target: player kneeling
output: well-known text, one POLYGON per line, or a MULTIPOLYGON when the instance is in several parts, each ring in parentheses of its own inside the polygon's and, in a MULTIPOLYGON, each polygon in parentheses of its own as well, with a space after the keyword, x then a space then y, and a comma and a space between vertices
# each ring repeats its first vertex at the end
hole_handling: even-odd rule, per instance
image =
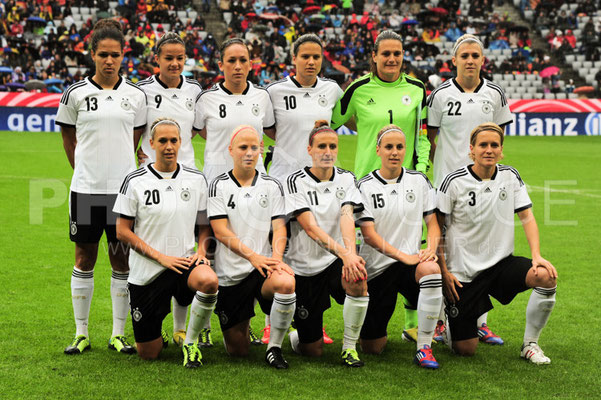
POLYGON ((361 347, 365 353, 380 354, 387 344, 387 325, 394 311, 399 291, 412 304, 417 304, 418 321, 417 350, 414 361, 420 367, 434 369, 439 367, 430 346, 442 301, 442 284, 440 271, 435 253, 441 232, 435 217, 435 192, 427 177, 422 173, 402 167, 406 152, 405 135, 398 126, 388 124, 378 133, 376 151, 381 160, 382 167, 367 175, 358 182, 366 209, 359 220, 365 243, 359 252, 366 262, 370 300, 366 317, 361 333, 361 347), (420 251, 422 234, 422 219, 426 222, 428 230, 427 248, 420 251))
POLYGON ((218 280, 205 256, 207 240, 210 230, 206 216, 207 182, 202 172, 177 164, 177 155, 181 144, 180 127, 174 119, 159 118, 152 123, 150 143, 156 154, 156 161, 127 175, 121 188, 113 210, 120 215, 117 224, 117 237, 132 248, 129 256, 130 272, 128 277, 133 328, 138 353, 142 359, 156 359, 167 342, 161 328, 163 320, 170 311, 172 297, 176 298, 179 304, 191 306, 190 319, 183 349, 184 365, 189 368, 200 367, 202 356, 196 342, 201 328, 211 314, 217 299, 218 280), (198 250, 194 251, 194 228, 196 223, 200 224, 198 239, 198 250))
POLYGON ((451 337, 448 342, 459 355, 474 355, 478 344, 478 335, 476 321, 479 316, 493 308, 489 295, 495 298, 502 304, 509 304, 517 294, 534 287, 526 311, 526 326, 522 348, 521 357, 535 364, 549 364, 550 360, 539 347, 538 340, 554 306, 557 276, 557 271, 550 262, 541 257, 539 245, 539 231, 531 209, 532 205, 525 185, 516 169, 496 163, 502 158, 504 135, 502 128, 493 123, 485 123, 476 127, 470 134, 470 156, 474 163, 448 174, 437 191, 438 222, 446 225, 446 236, 441 242, 445 251, 439 254, 447 306, 448 328, 451 337), (518 214, 530 247, 532 259, 514 256, 514 213, 518 214))
POLYGON ((220 288, 216 312, 219 317, 227 353, 236 356, 247 356, 249 349, 249 321, 254 315, 254 299, 258 300, 262 310, 271 317, 271 332, 265 359, 269 365, 278 369, 289 368, 282 354, 281 345, 292 320, 296 302, 294 273, 290 267, 281 261, 286 243, 284 192, 279 181, 255 170, 259 156, 261 143, 257 131, 249 125, 236 127, 231 136, 229 151, 234 163, 234 169, 217 177, 210 183, 208 207, 209 216, 215 237, 218 241, 215 258, 216 271, 219 277, 220 288), (273 233, 270 252, 270 229, 273 233))

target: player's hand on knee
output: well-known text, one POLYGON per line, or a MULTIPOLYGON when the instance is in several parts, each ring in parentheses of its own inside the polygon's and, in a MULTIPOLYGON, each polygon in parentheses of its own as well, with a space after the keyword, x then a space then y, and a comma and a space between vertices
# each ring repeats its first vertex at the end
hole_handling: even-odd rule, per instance
POLYGON ((539 268, 543 268, 547 270, 551 279, 557 279, 558 275, 556 270, 554 266, 547 260, 539 256, 537 257, 533 257, 532 261, 532 265, 534 269, 534 275, 538 277, 539 272, 539 268))
POLYGON ((191 262, 189 258, 168 256, 163 254, 159 256, 158 261, 164 268, 170 269, 180 274, 182 274, 181 270, 188 270, 191 262))
POLYGON ((281 274, 287 274, 293 276, 295 275, 294 272, 290 266, 283 262, 279 262, 279 263, 273 266, 274 271, 278 271, 281 274))
POLYGON ((435 250, 428 248, 424 249, 421 249, 418 254, 419 258, 419 263, 430 261, 436 262, 438 260, 438 256, 436 254, 435 250))
POLYGON ((195 254, 189 257, 190 265, 195 265, 197 266, 202 264, 206 265, 210 267, 210 260, 209 260, 203 255, 201 255, 197 253, 195 253, 195 254))
POLYGON ((459 296, 456 287, 462 287, 462 285, 458 279, 451 273, 447 272, 442 274, 444 296, 451 302, 459 302, 459 296))
POLYGON ((281 261, 274 258, 267 257, 259 254, 254 253, 249 259, 253 267, 257 269, 261 274, 264 277, 268 278, 274 270, 274 266, 280 263, 281 261))
POLYGON ((342 258, 343 262, 342 273, 342 277, 348 282, 356 282, 367 279, 367 273, 365 267, 365 262, 363 258, 355 254, 350 254, 342 258))

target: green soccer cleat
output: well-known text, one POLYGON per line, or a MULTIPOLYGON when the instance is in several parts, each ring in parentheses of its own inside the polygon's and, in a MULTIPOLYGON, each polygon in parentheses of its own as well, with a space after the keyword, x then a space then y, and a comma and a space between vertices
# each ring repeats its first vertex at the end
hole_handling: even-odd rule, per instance
POLYGON ((364 362, 362 362, 359 358, 357 351, 354 349, 347 349, 343 351, 341 355, 342 359, 342 363, 348 367, 355 368, 363 367, 364 366, 364 362))
POLYGON ((187 368, 197 368, 202 366, 202 356, 201 352, 196 343, 189 344, 184 344, 182 348, 183 358, 184 356, 183 365, 187 368))
POLYGON ((211 329, 207 328, 203 328, 200 332, 198 340, 198 346, 202 348, 206 348, 213 347, 213 343, 211 335, 211 329))
POLYGON ((136 354, 136 349, 128 342, 127 338, 123 335, 116 335, 111 337, 108 344, 108 348, 115 351, 126 354, 136 354))
POLYGON ((161 336, 163 343, 163 348, 167 348, 169 343, 169 337, 167 333, 164 329, 161 329, 161 336))
POLYGON ((88 337, 84 335, 79 335, 74 338, 72 343, 64 349, 64 353, 70 355, 82 354, 85 351, 91 349, 90 341, 88 337))
POLYGON ((177 346, 182 347, 185 341, 186 335, 186 331, 184 330, 179 330, 173 333, 173 341, 177 346))
POLYGON ((249 328, 249 335, 250 343, 253 345, 259 346, 263 345, 263 343, 259 337, 258 337, 250 325, 249 328))

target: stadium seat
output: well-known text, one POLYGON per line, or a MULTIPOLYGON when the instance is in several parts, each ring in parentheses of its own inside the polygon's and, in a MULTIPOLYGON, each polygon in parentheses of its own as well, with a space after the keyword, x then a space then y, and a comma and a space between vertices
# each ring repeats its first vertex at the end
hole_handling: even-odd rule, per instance
POLYGON ((501 74, 493 74, 492 78, 493 78, 492 80, 497 83, 503 80, 503 75, 501 74))
POLYGON ((544 97, 543 93, 535 93, 532 98, 535 99, 542 99, 544 97))
POLYGON ((187 13, 184 9, 184 11, 179 10, 181 11, 177 11, 177 16, 184 22, 186 21, 187 17, 187 13))
POLYGON ((529 21, 531 21, 533 20, 534 12, 533 10, 524 10, 524 18, 529 21))
POLYGON ((592 68, 593 66, 593 62, 591 61, 584 61, 582 65, 585 68, 592 68))
POLYGON ((224 22, 228 27, 231 21, 233 16, 232 12, 224 12, 223 14, 224 22))
POLYGON ((538 75, 532 74, 525 74, 521 76, 524 76, 526 81, 531 82, 536 81, 538 77, 538 75))
POLYGON ((554 96, 556 96, 556 99, 566 99, 567 97, 566 93, 558 93, 554 96))
POLYGON ((568 93, 568 99, 576 99, 578 98, 578 94, 574 93, 570 93, 569 95, 568 93))
POLYGON ((571 64, 576 60, 576 56, 573 54, 566 54, 565 57, 566 63, 571 64))
POLYGON ((193 22, 196 18, 198 14, 198 12, 193 10, 190 10, 188 13, 188 18, 193 20, 193 22))
POLYGON ((91 9, 88 7, 80 7, 79 10, 81 14, 91 14, 91 9))
POLYGON ((555 94, 553 93, 544 93, 544 99, 555 99, 555 94))

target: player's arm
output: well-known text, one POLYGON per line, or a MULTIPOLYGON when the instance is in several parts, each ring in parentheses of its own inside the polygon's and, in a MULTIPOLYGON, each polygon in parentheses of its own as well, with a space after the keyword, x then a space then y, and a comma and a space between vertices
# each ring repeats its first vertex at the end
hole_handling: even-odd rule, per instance
POLYGON ((368 220, 366 221, 360 221, 360 227, 364 242, 381 253, 396 260, 408 265, 413 265, 418 263, 419 261, 418 255, 409 255, 397 249, 383 238, 375 229, 374 221, 368 220))
POLYGON ((196 265, 203 264, 210 265, 210 261, 206 257, 207 250, 209 241, 211 236, 211 229, 210 225, 208 221, 206 210, 204 211, 199 211, 197 214, 196 226, 198 226, 198 241, 197 250, 195 254, 191 257, 191 262, 195 262, 196 265))
POLYGON ((191 262, 190 259, 183 257, 174 257, 163 254, 150 246, 134 233, 133 230, 134 219, 132 218, 118 217, 116 228, 117 239, 130 247, 130 248, 138 253, 155 261, 164 267, 172 270, 182 275, 180 269, 187 270, 191 262))
POLYGON ((72 168, 74 168, 74 154, 77 142, 76 135, 76 130, 75 126, 71 126, 61 125, 61 131, 63 142, 63 146, 69 162, 72 168))
POLYGON ((419 128, 418 139, 416 146, 417 159, 417 163, 415 166, 415 170, 426 173, 429 165, 430 151, 431 148, 429 138, 428 138, 425 124, 419 128))
POLYGON ((197 135, 201 135, 200 134, 201 131, 196 129, 192 129, 192 133, 191 138, 193 138, 197 135))
POLYGON ((140 139, 142 136, 145 130, 145 127, 140 128, 134 129, 134 133, 133 140, 134 149, 138 149, 138 147, 140 143, 140 139))
POLYGON ((243 243, 231 229, 227 226, 228 218, 219 218, 217 219, 211 219, 210 223, 216 239, 220 241, 234 253, 250 262, 254 268, 256 268, 264 277, 268 277, 273 270, 273 266, 281 262, 281 261, 272 257, 266 257, 255 252, 243 243), (265 273, 263 270, 267 270, 267 276, 265 273))
POLYGON ((427 246, 425 249, 420 250, 419 254, 420 262, 429 261, 437 262, 437 251, 441 237, 441 232, 439 224, 437 217, 433 214, 430 214, 423 217, 427 227, 427 236, 426 240, 427 246))
POLYGON ((430 149, 429 158, 433 163, 436 150, 436 137, 438 133, 439 129, 440 128, 434 127, 432 127, 428 126, 427 131, 427 136, 430 143, 430 149))
POLYGON ((201 129, 203 130, 197 131, 200 136, 204 139, 206 140, 207 136, 207 132, 206 127, 205 128, 201 129))
POLYGON ((272 221, 272 230, 273 234, 272 243, 272 258, 280 261, 280 263, 274 266, 274 270, 277 270, 281 272, 285 272, 293 276, 294 276, 294 273, 291 267, 290 267, 282 261, 286 245, 287 238, 287 234, 285 218, 274 218, 272 221))
POLYGON ((540 255, 540 243, 538 227, 531 208, 527 208, 517 213, 522 225, 531 250, 532 264, 535 269, 535 275, 538 275, 538 268, 545 268, 552 279, 557 279, 557 272, 554 266, 540 255))
POLYGON ((276 138, 276 130, 275 126, 268 128, 264 128, 264 132, 267 136, 273 140, 277 139, 276 138))
POLYGON ((344 125, 351 130, 357 132, 357 126, 355 116, 353 115, 350 119, 345 122, 344 125))
MULTIPOLYGON (((451 273, 449 271, 447 267, 444 251, 445 247, 445 240, 444 236, 440 236, 439 244, 437 249, 438 263, 440 267, 443 283, 443 290, 446 298, 453 303, 459 301, 459 297, 455 286, 462 287, 462 285, 456 277, 451 273)), ((437 210, 436 216, 439 227, 444 226, 445 220, 445 215, 437 210)))

